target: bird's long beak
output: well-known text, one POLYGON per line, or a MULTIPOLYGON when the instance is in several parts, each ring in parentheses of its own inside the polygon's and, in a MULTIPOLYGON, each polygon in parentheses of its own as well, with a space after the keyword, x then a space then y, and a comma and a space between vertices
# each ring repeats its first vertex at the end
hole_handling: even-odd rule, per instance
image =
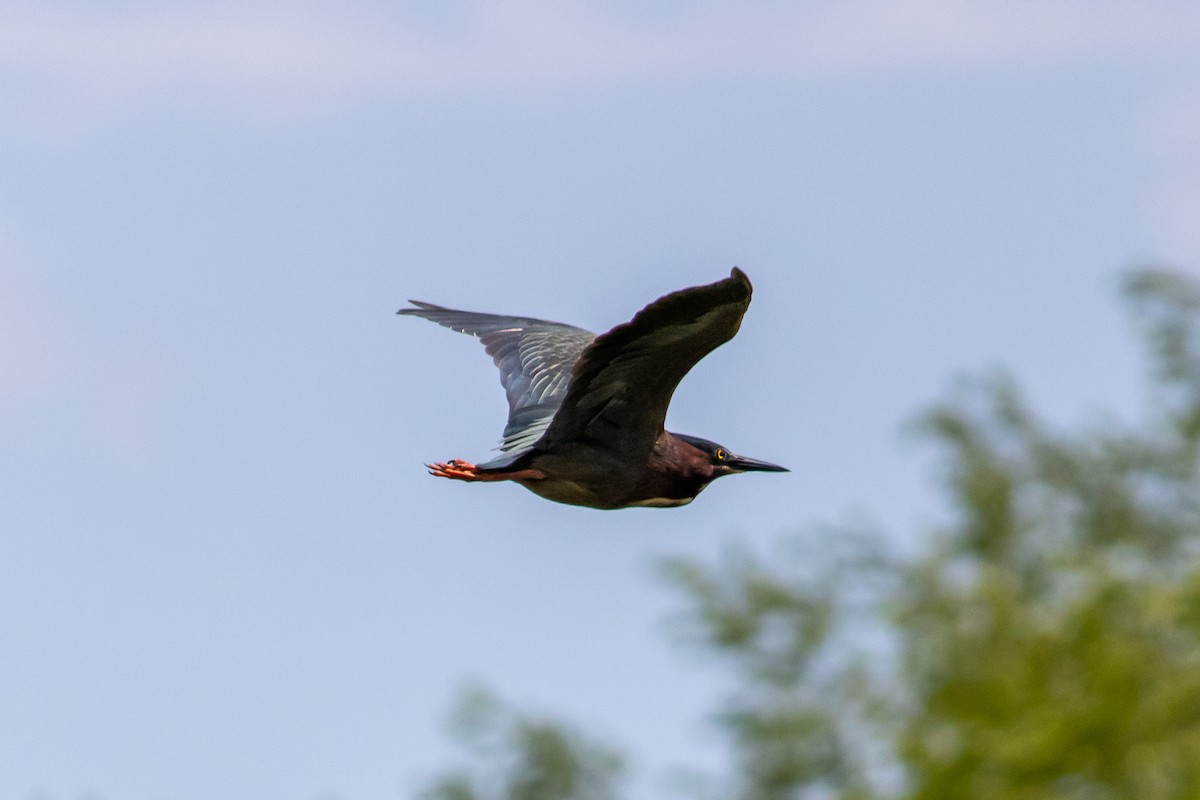
POLYGON ((734 455, 727 458, 723 463, 728 467, 737 472, 757 471, 776 472, 790 472, 787 468, 768 462, 741 456, 734 455))

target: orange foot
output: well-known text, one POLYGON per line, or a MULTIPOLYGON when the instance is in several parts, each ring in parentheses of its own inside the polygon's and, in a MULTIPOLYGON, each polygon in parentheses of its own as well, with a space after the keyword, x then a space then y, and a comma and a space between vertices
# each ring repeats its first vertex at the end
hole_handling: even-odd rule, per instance
POLYGON ((445 463, 426 464, 430 474, 439 477, 468 481, 494 481, 540 479, 544 478, 545 474, 539 470, 530 469, 507 472, 480 472, 477 466, 461 459, 454 459, 445 463))
POLYGON ((469 481, 496 479, 489 476, 479 475, 477 466, 466 461, 458 459, 454 459, 446 463, 427 464, 430 474, 434 476, 469 481))

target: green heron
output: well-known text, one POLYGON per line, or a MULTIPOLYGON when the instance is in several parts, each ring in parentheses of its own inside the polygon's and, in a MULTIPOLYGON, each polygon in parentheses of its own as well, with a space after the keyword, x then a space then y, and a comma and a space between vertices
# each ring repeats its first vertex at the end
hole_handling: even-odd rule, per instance
POLYGON ((746 275, 735 266, 728 279, 671 293, 648 305, 630 320, 599 336, 573 326, 543 320, 460 311, 418 301, 396 313, 418 316, 480 339, 498 367, 510 407, 499 456, 478 466, 459 459, 427 465, 432 475, 466 481, 514 481, 542 497, 562 503, 606 509, 635 506, 668 507, 688 504, 714 479, 729 474, 753 471, 786 472, 781 466, 737 455, 710 440, 665 431, 665 417, 674 389, 696 362, 735 335, 751 298, 752 287, 746 275))

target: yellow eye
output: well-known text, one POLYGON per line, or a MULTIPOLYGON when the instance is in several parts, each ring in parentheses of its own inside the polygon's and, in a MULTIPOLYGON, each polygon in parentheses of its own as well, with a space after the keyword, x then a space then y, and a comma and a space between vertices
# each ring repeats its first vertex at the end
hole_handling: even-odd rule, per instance
POLYGON ((721 461, 725 460, 727 455, 725 450, 721 449, 718 449, 715 454, 716 460, 721 461))

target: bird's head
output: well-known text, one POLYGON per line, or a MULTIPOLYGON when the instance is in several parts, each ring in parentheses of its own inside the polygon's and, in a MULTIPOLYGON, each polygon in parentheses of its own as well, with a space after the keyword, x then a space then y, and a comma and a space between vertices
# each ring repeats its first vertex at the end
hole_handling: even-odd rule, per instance
POLYGON ((755 471, 772 472, 788 472, 788 469, 772 463, 735 454, 727 448, 712 441, 688 435, 673 434, 701 452, 707 458, 712 471, 711 479, 730 474, 755 471))

